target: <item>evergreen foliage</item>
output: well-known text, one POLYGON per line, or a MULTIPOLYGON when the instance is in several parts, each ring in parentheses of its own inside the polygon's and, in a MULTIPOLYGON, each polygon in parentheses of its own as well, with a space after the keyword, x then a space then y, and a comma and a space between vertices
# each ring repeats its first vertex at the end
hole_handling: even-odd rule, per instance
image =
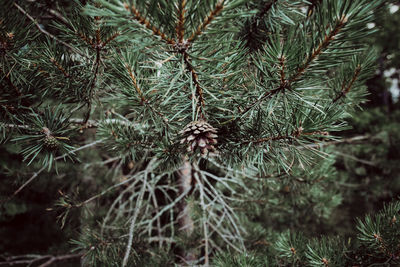
POLYGON ((85 266, 134 266, 175 264, 230 266, 344 266, 371 263, 397 264, 399 259, 398 228, 399 202, 392 202, 380 213, 358 221, 358 243, 331 237, 315 238, 319 225, 326 222, 343 200, 339 188, 348 181, 335 171, 333 149, 324 146, 340 141, 338 133, 348 128, 346 120, 363 101, 366 93, 365 81, 374 73, 376 53, 359 40, 375 31, 366 27, 385 1, 352 0, 292 1, 281 0, 257 1, 233 0, 210 0, 206 1, 116 0, 77 1, 5 1, 0 14, 0 139, 7 153, 18 151, 26 163, 39 170, 12 195, 17 194, 46 169, 50 172, 57 162, 64 160, 59 168, 77 168, 76 179, 88 180, 95 185, 90 195, 72 190, 62 194, 56 205, 61 226, 68 225, 71 214, 80 212, 79 236, 74 237, 71 245, 85 266), (55 18, 51 21, 37 20, 49 12, 55 18), (86 152, 96 145, 96 152, 86 152))

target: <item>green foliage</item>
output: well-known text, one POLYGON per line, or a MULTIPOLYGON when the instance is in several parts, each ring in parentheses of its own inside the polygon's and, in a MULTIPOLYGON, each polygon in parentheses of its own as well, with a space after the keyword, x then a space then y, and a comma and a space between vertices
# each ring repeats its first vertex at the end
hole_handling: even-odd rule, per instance
POLYGON ((28 165, 32 163, 39 154, 43 154, 42 159, 42 163, 50 169, 54 161, 55 152, 59 152, 72 159, 70 152, 74 147, 68 144, 69 136, 70 132, 68 120, 62 113, 59 106, 54 109, 48 107, 40 114, 36 113, 32 110, 25 119, 26 125, 20 128, 21 135, 12 140, 24 145, 24 147, 21 151, 25 161, 29 159, 28 165))
POLYGON ((213 266, 222 267, 238 266, 249 267, 253 267, 270 266, 269 264, 269 260, 266 258, 258 257, 254 255, 250 254, 238 254, 232 255, 228 253, 224 254, 220 254, 216 256, 213 262, 213 266))
POLYGON ((396 201, 386 205, 382 211, 373 216, 367 215, 364 220, 358 220, 358 224, 357 228, 360 233, 358 237, 362 244, 366 246, 370 250, 384 258, 391 258, 396 259, 400 256, 399 240, 400 238, 399 233, 400 233, 398 220, 400 213, 400 202, 396 201))
MULTIPOLYGON (((376 53, 359 40, 376 31, 367 27, 384 0, 269 1, 219 0, 202 1, 114 0, 72 1, 59 6, 53 1, 42 3, 16 1, 0 12, 0 28, 0 83, 1 87, 0 140, 8 148, 16 149, 30 165, 38 164, 50 171, 55 162, 80 152, 78 158, 84 162, 68 165, 80 170, 77 180, 90 181, 90 197, 70 189, 55 203, 62 227, 74 213, 81 209, 79 235, 73 242, 77 252, 84 254, 83 265, 104 266, 158 265, 175 263, 254 266, 275 265, 346 266, 346 247, 338 238, 314 238, 325 231, 319 227, 331 223, 336 208, 345 200, 340 191, 349 179, 335 171, 335 150, 323 146, 340 141, 338 133, 348 128, 346 120, 365 97, 365 82, 374 71, 376 53), (190 153, 181 142, 183 129, 190 123, 203 120, 217 130, 217 155, 190 153), (54 15, 50 21, 36 20, 48 13, 54 15), (241 254, 231 258, 228 251, 235 251, 241 254), (7 8, 16 14, 15 18, 5 13, 7 8), (97 143, 102 145, 89 152, 97 143)), ((386 208, 381 217, 368 217, 359 226, 361 244, 376 250, 370 231, 383 230, 382 218, 396 209, 386 208)), ((201 142, 201 132, 194 129, 186 141, 201 142)), ((5 208, 9 214, 15 213, 15 202, 5 208)), ((354 170, 360 174, 367 173, 359 167, 354 170)))

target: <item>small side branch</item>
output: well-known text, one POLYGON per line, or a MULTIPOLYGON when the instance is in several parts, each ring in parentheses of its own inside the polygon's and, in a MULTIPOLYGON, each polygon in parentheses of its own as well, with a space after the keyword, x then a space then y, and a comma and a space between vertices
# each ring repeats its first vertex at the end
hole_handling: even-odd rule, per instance
POLYGON ((305 63, 300 67, 299 67, 297 71, 290 79, 290 83, 294 82, 300 78, 310 66, 313 61, 318 58, 319 55, 326 49, 347 23, 347 17, 343 16, 336 24, 332 31, 328 34, 326 35, 324 39, 312 53, 307 59, 305 63))
POLYGON ((116 32, 100 45, 103 47, 105 47, 106 46, 117 37, 122 34, 120 33, 122 32, 118 31, 116 32))
POLYGON ((342 90, 341 92, 333 101, 333 103, 337 102, 340 98, 345 97, 348 92, 350 91, 358 77, 361 71, 361 67, 362 66, 358 65, 355 71, 351 81, 350 82, 346 87, 344 82, 342 86, 342 90))
POLYGON ((39 24, 34 18, 30 15, 20 6, 16 3, 14 3, 14 6, 30 20, 33 22, 40 32, 41 32, 46 35, 50 38, 61 44, 65 46, 76 53, 86 58, 88 57, 72 46, 65 42, 59 39, 58 38, 47 31, 41 26, 39 24))
POLYGON ((250 144, 248 143, 257 144, 264 143, 270 141, 284 140, 293 139, 306 136, 327 136, 330 134, 329 133, 325 131, 321 131, 309 132, 304 133, 302 128, 300 127, 294 132, 290 135, 282 135, 267 137, 254 140, 251 140, 242 142, 242 144, 250 144))
MULTIPOLYGON (((96 47, 96 57, 94 65, 94 69, 93 78, 91 83, 89 87, 89 95, 87 98, 88 111, 87 111, 84 122, 85 123, 89 120, 92 108, 92 100, 97 79, 101 60, 101 48, 98 44, 96 47)), ((101 42, 97 43, 100 44, 100 43, 101 42)))
MULTIPOLYGON (((37 178, 39 174, 45 170, 48 166, 46 165, 44 165, 40 170, 36 172, 22 185, 10 196, 6 199, 0 203, 1 204, 5 203, 9 201, 13 198, 28 185, 36 178, 37 178)), ((0 265, 1 267, 1 263, 0 265)))
POLYGON ((153 34, 159 37, 163 40, 169 44, 174 45, 175 43, 175 41, 166 36, 161 30, 154 26, 144 17, 141 14, 135 7, 136 6, 129 6, 126 2, 124 5, 125 9, 131 12, 134 16, 135 20, 136 20, 145 27, 153 32, 153 34))
POLYGON ((284 88, 285 87, 287 82, 285 78, 285 66, 286 68, 285 63, 286 59, 285 56, 282 55, 279 59, 280 75, 280 87, 284 88))
POLYGON ((51 57, 50 60, 58 70, 60 70, 66 78, 70 78, 70 76, 63 67, 60 63, 58 63, 54 57, 51 57))
POLYGON ((143 95, 142 91, 138 85, 137 80, 131 68, 127 63, 126 66, 127 69, 133 85, 140 98, 142 102, 146 102, 146 100, 143 95))
POLYGON ((176 28, 177 40, 178 38, 179 43, 183 43, 184 37, 184 32, 185 16, 185 12, 186 0, 181 0, 180 3, 178 11, 178 20, 176 28))
POLYGON ((4 75, 4 78, 8 85, 15 90, 15 91, 18 96, 22 96, 22 95, 21 91, 17 88, 11 80, 8 73, 7 75, 3 70, 1 67, 0 70, 4 75))
POLYGON ((41 267, 47 267, 54 263, 58 261, 67 261, 80 258, 84 256, 84 254, 82 253, 77 253, 75 254, 69 254, 56 256, 52 255, 30 255, 14 256, 5 258, 5 262, 0 262, 0 266, 9 266, 20 265, 24 264, 24 266, 30 266, 35 263, 37 264, 40 262, 44 262, 38 266, 41 267))
POLYGON ((258 99, 245 108, 241 113, 241 115, 244 115, 254 107, 261 103, 265 100, 274 95, 282 91, 286 88, 290 88, 290 84, 298 80, 305 72, 309 68, 311 64, 329 45, 339 33, 347 23, 347 17, 343 16, 337 23, 333 30, 327 35, 326 35, 324 39, 307 59, 305 63, 300 67, 298 68, 296 73, 291 77, 286 80, 284 70, 284 59, 280 58, 280 63, 281 67, 280 74, 281 75, 279 87, 276 88, 270 91, 266 92, 258 99))
POLYGON ((210 13, 203 21, 198 27, 196 31, 192 33, 193 34, 189 37, 188 42, 191 42, 203 33, 206 28, 217 15, 221 12, 224 6, 224 0, 220 0, 216 5, 215 7, 210 13))
POLYGON ((148 106, 153 113, 159 116, 163 120, 164 124, 168 126, 168 121, 163 114, 148 103, 149 101, 144 97, 143 93, 131 68, 128 64, 125 64, 126 69, 128 70, 129 76, 132 82, 132 84, 138 94, 141 101, 141 104, 144 105, 148 106))
MULTIPOLYGON (((40 175, 48 166, 49 165, 44 165, 41 169, 36 172, 22 185, 10 196, 6 199, 1 202, 0 203, 1 204, 3 204, 9 201, 13 198, 20 192, 28 185, 40 175)), ((81 150, 94 146, 104 141, 105 140, 101 139, 85 145, 77 148, 63 155, 59 156, 53 159, 56 161, 63 159, 69 155, 81 150)))
POLYGON ((254 107, 265 100, 272 96, 276 94, 285 88, 280 86, 270 91, 265 92, 260 98, 253 102, 248 106, 244 109, 242 110, 241 115, 243 115, 247 113, 249 111, 254 107))
POLYGON ((194 68, 189 59, 189 55, 185 52, 183 54, 184 60, 186 67, 190 72, 192 77, 193 82, 196 88, 196 94, 198 99, 197 101, 197 105, 199 113, 203 116, 204 116, 203 111, 205 104, 203 93, 203 90, 200 85, 198 78, 198 76, 194 68))

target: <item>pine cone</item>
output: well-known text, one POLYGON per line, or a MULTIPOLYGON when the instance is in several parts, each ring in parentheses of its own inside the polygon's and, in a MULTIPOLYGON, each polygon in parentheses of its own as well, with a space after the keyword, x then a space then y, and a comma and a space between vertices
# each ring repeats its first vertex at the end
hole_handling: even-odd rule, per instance
POLYGON ((187 148, 188 152, 195 152, 198 147, 200 149, 201 155, 205 155, 208 153, 216 153, 216 149, 213 145, 217 143, 216 137, 217 138, 217 130, 204 120, 194 121, 190 123, 181 131, 178 133, 183 137, 181 140, 181 144, 187 143, 188 147, 187 148))
POLYGON ((48 148, 52 150, 54 150, 58 148, 59 144, 58 140, 53 136, 49 135, 45 137, 44 141, 44 145, 48 148))

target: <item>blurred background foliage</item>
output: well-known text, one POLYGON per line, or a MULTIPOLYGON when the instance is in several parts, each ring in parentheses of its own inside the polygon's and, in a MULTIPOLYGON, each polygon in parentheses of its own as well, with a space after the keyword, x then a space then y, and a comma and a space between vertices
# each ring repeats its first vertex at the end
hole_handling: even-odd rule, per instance
MULTIPOLYGON (((344 139, 359 136, 363 139, 337 145, 330 151, 335 157, 335 169, 330 174, 331 184, 341 192, 340 199, 332 195, 333 207, 341 203, 337 208, 333 209, 332 214, 320 221, 307 218, 306 214, 298 214, 296 218, 303 218, 303 230, 309 236, 319 236, 319 234, 354 236, 356 232, 355 219, 383 208, 383 203, 399 198, 400 192, 400 104, 399 100, 400 62, 400 33, 398 29, 400 18, 399 1, 394 1, 380 14, 376 24, 368 25, 379 30, 366 40, 362 40, 378 50, 380 55, 375 76, 368 81, 369 94, 366 101, 349 122, 352 128, 340 134, 344 139)), ((69 242, 80 229, 80 219, 85 217, 85 212, 90 213, 90 207, 82 210, 71 208, 66 215, 65 210, 56 208, 85 200, 97 192, 98 185, 112 185, 112 181, 107 181, 106 174, 112 170, 111 165, 116 164, 111 161, 110 165, 100 167, 95 165, 75 164, 74 168, 69 167, 71 163, 59 163, 56 170, 41 173, 40 177, 29 185, 29 190, 24 190, 0 208, 0 251, 6 251, 11 255, 34 253, 56 254, 68 250, 73 246, 69 242), (65 195, 78 197, 75 199, 65 199, 65 195), (82 213, 71 216, 73 212, 82 213), (68 223, 62 222, 65 218, 68 223)), ((0 146, 0 196, 10 196, 32 173, 32 166, 26 168, 22 157, 12 145, 0 146)), ((269 216, 271 211, 265 210, 255 214, 255 222, 267 225, 274 223, 284 228, 283 222, 290 225, 291 221, 284 217, 279 220, 269 216)), ((41 1, 37 8, 54 9, 62 5, 65 10, 69 1, 48 1, 41 1)), ((108 159, 103 155, 86 151, 80 155, 84 162, 85 157, 96 158, 100 161, 108 159)), ((292 184, 288 183, 282 187, 280 192, 288 197, 296 191, 292 184)), ((52 18, 50 14, 47 18, 39 16, 41 23, 47 24, 52 18)), ((100 218, 103 214, 91 214, 92 223, 96 224, 96 218, 100 218)), ((121 173, 130 168, 129 163, 124 163, 121 173)), ((107 206, 108 199, 103 197, 101 205, 107 206)), ((255 223, 254 234, 260 236, 255 223)))

